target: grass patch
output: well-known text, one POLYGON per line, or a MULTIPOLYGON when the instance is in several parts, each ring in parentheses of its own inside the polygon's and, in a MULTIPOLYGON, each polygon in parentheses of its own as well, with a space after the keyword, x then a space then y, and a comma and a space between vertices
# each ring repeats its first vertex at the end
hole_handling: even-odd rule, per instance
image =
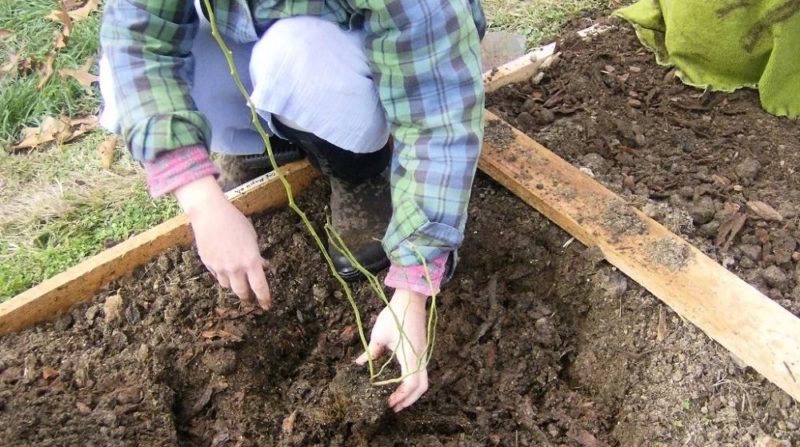
POLYGON ((95 132, 77 143, 18 155, 0 154, 0 271, 0 302, 76 264, 86 257, 95 254, 113 244, 160 223, 180 212, 177 204, 173 199, 152 200, 146 191, 141 169, 124 149, 118 148, 118 156, 111 170, 103 169, 95 149, 105 136, 102 132, 95 132))
POLYGON ((170 199, 155 201, 151 199, 142 182, 133 182, 125 192, 126 200, 118 202, 97 198, 93 201, 76 203, 67 213, 39 222, 21 234, 3 231, 0 241, 0 301, 6 300, 34 285, 78 263, 85 258, 126 239, 134 234, 148 229, 178 214, 179 208, 176 202, 170 199))
POLYGON ((24 247, 12 238, 0 238, 0 252, 5 253, 0 260, 0 302, 5 300, 30 287, 76 264, 86 257, 95 254, 108 247, 126 239, 133 234, 150 228, 177 214, 178 208, 176 202, 167 200, 159 202, 152 201, 143 185, 138 184, 130 193, 127 201, 119 204, 105 203, 83 204, 67 214, 56 218, 37 226, 31 239, 24 242, 24 247))
POLYGON ((37 87, 40 75, 36 70, 26 76, 17 76, 15 72, 8 73, 0 79, 0 148, 16 142, 23 127, 37 126, 44 116, 65 114, 69 116, 89 115, 95 112, 99 103, 98 95, 89 95, 73 78, 62 79, 58 74, 58 70, 64 68, 77 69, 89 58, 96 57, 99 45, 100 14, 96 12, 86 19, 73 23, 72 34, 65 48, 55 50, 55 33, 63 26, 45 17, 53 10, 58 8, 58 3, 53 0, 36 0, 22 1, 0 0, 0 29, 10 30, 14 35, 4 40, 0 48, 0 66, 7 64, 12 53, 23 60, 29 57, 36 63, 42 64, 49 52, 57 51, 54 66, 54 74, 40 92, 37 87))
POLYGON ((71 117, 95 114, 99 103, 98 92, 88 92, 72 78, 63 79, 57 74, 60 68, 80 68, 88 58, 96 57, 99 46, 100 12, 95 12, 87 19, 75 22, 66 48, 55 49, 55 34, 63 26, 45 17, 58 7, 56 0, 33 0, 24 2, 0 0, 0 28, 14 33, 0 45, 0 66, 5 65, 14 54, 21 60, 29 58, 36 64, 41 64, 50 52, 56 52, 54 74, 40 91, 37 87, 41 74, 36 70, 24 76, 12 71, 0 79, 0 302, 78 263, 83 259, 177 214, 179 210, 173 199, 153 201, 146 191, 141 170, 123 148, 118 151, 119 156, 111 170, 102 169, 95 149, 106 136, 102 131, 93 132, 74 144, 44 147, 33 151, 14 154, 1 149, 16 142, 23 127, 37 126, 46 115, 71 117))
POLYGON ((490 29, 503 30, 523 35, 529 48, 537 46, 544 40, 555 36, 566 21, 575 16, 587 11, 608 9, 610 0, 483 0, 482 3, 486 13, 490 29))

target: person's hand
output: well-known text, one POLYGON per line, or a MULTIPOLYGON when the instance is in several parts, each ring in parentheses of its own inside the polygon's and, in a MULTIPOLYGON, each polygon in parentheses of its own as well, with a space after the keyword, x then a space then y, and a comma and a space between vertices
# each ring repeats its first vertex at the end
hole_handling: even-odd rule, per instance
POLYGON ((271 295, 264 271, 267 261, 261 257, 254 228, 248 219, 234 206, 228 201, 212 176, 207 176, 176 189, 173 193, 190 220, 201 260, 223 288, 231 288, 240 299, 246 302, 251 301, 254 294, 262 308, 267 309, 271 306, 271 295))
MULTIPOLYGON (((401 385, 389 397, 388 404, 394 411, 398 412, 414 403, 428 389, 427 358, 426 348, 427 344, 426 329, 426 296, 409 290, 397 289, 389 305, 381 311, 372 330, 369 346, 369 355, 374 359, 378 358, 388 349, 394 351, 401 368, 401 373, 404 378, 401 385), (402 326, 403 336, 397 323, 392 315, 392 310, 402 326)), ((369 360, 366 351, 355 361, 361 366, 369 360)))

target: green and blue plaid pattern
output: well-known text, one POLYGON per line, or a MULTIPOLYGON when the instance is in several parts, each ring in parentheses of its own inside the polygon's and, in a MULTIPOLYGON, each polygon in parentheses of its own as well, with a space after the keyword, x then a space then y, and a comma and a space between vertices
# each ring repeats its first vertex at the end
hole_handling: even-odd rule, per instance
MULTIPOLYGON (((336 22, 346 29, 363 29, 367 35, 365 48, 394 142, 392 169, 392 195, 394 213, 383 242, 394 266, 419 265, 419 255, 430 261, 457 249, 462 242, 468 204, 483 135, 483 95, 479 41, 486 23, 478 0, 213 0, 213 7, 219 28, 225 37, 240 43, 254 42, 274 21, 293 16, 315 16, 336 22)), ((210 125, 194 104, 189 91, 195 63, 190 51, 199 23, 193 1, 169 0, 110 0, 106 6, 101 33, 103 53, 114 73, 116 85, 115 97, 120 111, 122 135, 136 160, 154 160, 159 154, 179 148, 210 144, 210 125)))

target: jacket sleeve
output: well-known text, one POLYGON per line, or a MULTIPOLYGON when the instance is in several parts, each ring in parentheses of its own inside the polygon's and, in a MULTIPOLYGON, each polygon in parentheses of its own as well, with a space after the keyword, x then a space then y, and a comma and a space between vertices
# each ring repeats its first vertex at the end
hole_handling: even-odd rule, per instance
POLYGON ((134 158, 140 161, 152 161, 160 154, 180 148, 198 147, 207 148, 210 141, 210 127, 204 115, 198 111, 190 95, 194 61, 191 52, 192 42, 198 27, 198 18, 192 2, 181 0, 110 0, 106 6, 101 29, 102 56, 109 62, 115 81, 115 101, 118 107, 121 132, 134 158))
POLYGON ((475 15, 476 4, 468 1, 426 0, 389 0, 384 2, 364 1, 361 6, 366 10, 367 52, 395 145, 392 167, 392 197, 394 213, 383 242, 393 266, 419 265, 422 257, 429 263, 457 249, 461 245, 467 214, 467 208, 480 150, 483 133, 483 87, 481 73, 479 35, 482 31, 482 13, 477 5, 479 17, 475 15))

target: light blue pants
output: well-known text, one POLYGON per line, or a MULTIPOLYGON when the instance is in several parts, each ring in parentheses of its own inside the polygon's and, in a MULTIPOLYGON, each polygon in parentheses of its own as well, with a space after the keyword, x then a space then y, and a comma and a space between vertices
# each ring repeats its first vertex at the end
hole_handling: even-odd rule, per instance
MULTIPOLYGON (((313 17, 302 16, 277 21, 255 44, 241 45, 229 43, 239 74, 262 118, 271 132, 277 134, 271 120, 276 118, 288 126, 312 133, 344 149, 359 153, 373 152, 383 147, 388 139, 388 129, 383 108, 380 103, 364 50, 364 37, 362 32, 342 30, 337 24, 313 17)), ((192 96, 197 106, 209 119, 212 129, 211 151, 240 155, 262 153, 265 145, 252 125, 250 110, 231 78, 226 61, 218 45, 211 35, 209 22, 199 12, 201 24, 192 49, 196 62, 192 96)), ((103 126, 114 132, 119 132, 118 111, 114 99, 114 77, 107 61, 100 59, 100 86, 104 104, 100 120, 103 126)))

